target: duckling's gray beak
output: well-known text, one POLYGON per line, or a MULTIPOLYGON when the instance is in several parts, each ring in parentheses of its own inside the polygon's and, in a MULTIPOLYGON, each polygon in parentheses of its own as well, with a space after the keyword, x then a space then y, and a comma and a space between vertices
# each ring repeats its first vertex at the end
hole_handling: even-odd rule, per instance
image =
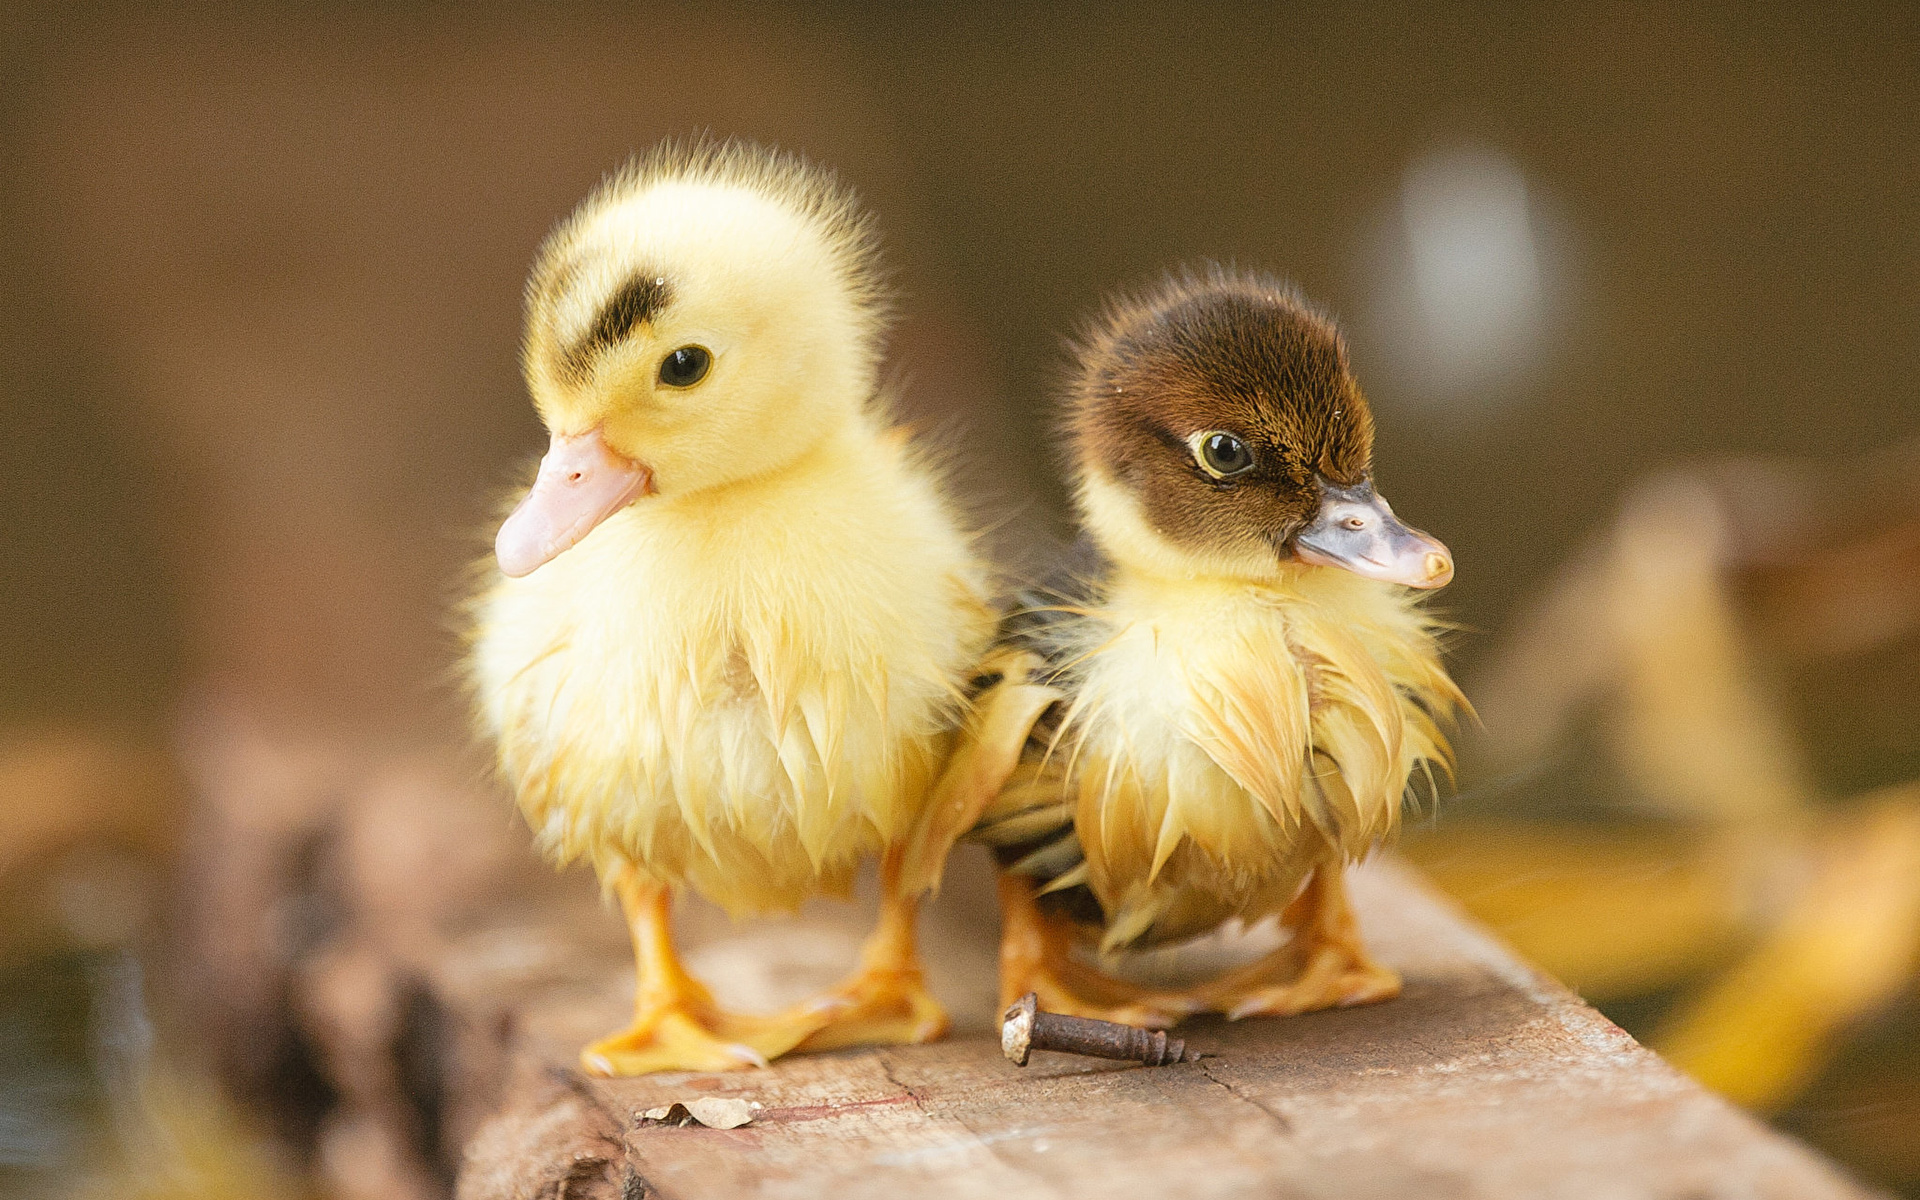
POLYGON ((526 576, 581 540, 603 520, 654 489, 651 470, 609 448, 598 428, 571 437, 554 433, 532 489, 502 525, 496 537, 496 557, 502 572, 511 577, 526 576))
POLYGON ((1448 549, 1435 538, 1404 525, 1367 481, 1345 487, 1322 480, 1322 502, 1318 514, 1293 540, 1295 557, 1306 563, 1341 568, 1362 576, 1421 589, 1439 588, 1451 581, 1454 565, 1448 549))

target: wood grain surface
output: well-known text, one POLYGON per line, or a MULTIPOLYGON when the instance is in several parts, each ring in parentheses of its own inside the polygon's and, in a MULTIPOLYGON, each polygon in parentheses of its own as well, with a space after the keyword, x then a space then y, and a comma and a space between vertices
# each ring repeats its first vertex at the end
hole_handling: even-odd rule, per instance
POLYGON ((1183 1032, 1207 1057, 1197 1063, 1145 1069, 1039 1053, 1025 1070, 1006 1062, 978 1012, 958 1013, 966 1032, 944 1043, 795 1057, 758 1072, 590 1081, 571 1065, 582 1035, 617 1024, 624 1008, 617 994, 555 977, 533 983, 499 937, 447 955, 437 986, 447 1028, 467 1045, 492 1036, 498 1053, 452 1056, 493 1064, 498 1109, 475 1125, 457 1162, 461 1200, 537 1197, 924 1197, 1291 1196, 1314 1197, 1848 1197, 1868 1194, 1825 1162, 1695 1086, 1563 988, 1526 967, 1427 889, 1408 868, 1387 860, 1360 870, 1355 886, 1364 924, 1385 958, 1407 974, 1405 995, 1386 1005, 1283 1019, 1191 1023, 1183 1032), (730 1130, 662 1125, 641 1116, 647 1109, 704 1096, 736 1096, 758 1106, 751 1124, 730 1130))

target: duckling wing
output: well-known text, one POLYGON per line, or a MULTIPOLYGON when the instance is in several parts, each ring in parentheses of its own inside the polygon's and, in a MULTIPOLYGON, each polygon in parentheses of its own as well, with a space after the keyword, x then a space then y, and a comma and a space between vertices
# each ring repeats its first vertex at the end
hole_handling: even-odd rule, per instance
POLYGON ((1025 667, 1033 684, 1047 688, 1049 703, 1028 715, 1024 710, 1018 744, 1010 740, 999 745, 1006 766, 990 794, 978 797, 966 839, 991 847, 1002 869, 1034 878, 1039 883, 1042 908, 1096 930, 1107 918, 1087 881, 1087 863, 1074 823, 1074 806, 1065 776, 1066 760, 1054 750, 1075 685, 1082 629, 1090 603, 1110 567, 1090 538, 1084 536, 1055 558, 1056 567, 1038 587, 1020 591, 997 636, 998 652, 1025 667))
MULTIPOLYGON (((1013 784, 1029 749, 1052 733, 1057 703, 1068 695, 1060 680, 1068 655, 1061 633, 1083 608, 1083 599, 1107 565, 1090 539, 1084 536, 1055 558, 1055 568, 1039 587, 1018 592, 975 679, 972 710, 907 852, 904 877, 914 888, 937 888, 950 849, 962 836, 1000 847, 1026 825, 999 828, 999 818, 1030 810, 1021 798, 1039 794, 1013 784)), ((1051 804, 1041 804, 1038 822, 1071 838, 1071 812, 1057 787, 1051 804)), ((1053 855, 1071 866, 1080 860, 1076 841, 1053 855)))
POLYGON ((1065 693, 1037 680, 1042 663, 1035 655, 1010 647, 1001 647, 982 664, 981 683, 972 711, 937 784, 932 799, 910 841, 903 866, 903 883, 912 893, 937 888, 951 847, 976 824, 984 810, 996 799, 1019 764, 1036 721, 1065 693))

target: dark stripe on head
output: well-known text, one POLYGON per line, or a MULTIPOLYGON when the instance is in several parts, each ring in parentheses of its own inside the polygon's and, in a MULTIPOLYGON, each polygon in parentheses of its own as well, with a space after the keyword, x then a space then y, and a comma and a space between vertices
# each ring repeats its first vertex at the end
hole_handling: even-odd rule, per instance
POLYGON ((635 275, 613 293, 580 340, 563 355, 562 365, 567 374, 575 378, 584 378, 595 355, 627 337, 637 326, 652 319, 672 301, 674 291, 664 278, 651 275, 635 275))

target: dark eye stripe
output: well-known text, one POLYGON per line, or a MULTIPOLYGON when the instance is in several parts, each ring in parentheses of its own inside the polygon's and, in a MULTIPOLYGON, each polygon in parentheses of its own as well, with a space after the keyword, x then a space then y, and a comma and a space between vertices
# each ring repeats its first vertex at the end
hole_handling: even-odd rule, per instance
POLYGON ((673 289, 666 279, 650 275, 636 275, 615 291, 598 313, 589 329, 563 356, 563 367, 575 378, 584 376, 594 356, 628 336, 637 326, 652 319, 672 301, 673 289))
POLYGON ((1169 448, 1184 456, 1191 454, 1191 448, 1187 440, 1169 428, 1156 422, 1148 423, 1149 431, 1169 448))

